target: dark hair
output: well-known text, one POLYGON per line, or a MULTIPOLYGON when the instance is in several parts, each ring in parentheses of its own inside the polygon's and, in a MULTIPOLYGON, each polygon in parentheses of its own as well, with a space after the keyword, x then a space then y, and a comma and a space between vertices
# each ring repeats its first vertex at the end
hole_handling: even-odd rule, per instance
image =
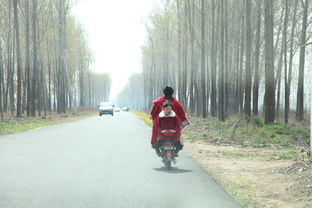
POLYGON ((163 92, 167 100, 170 100, 171 99, 174 92, 173 88, 169 86, 166 86, 163 90, 163 92))
POLYGON ((169 107, 173 107, 173 105, 170 101, 166 100, 163 104, 162 107, 165 108, 171 106, 169 107))

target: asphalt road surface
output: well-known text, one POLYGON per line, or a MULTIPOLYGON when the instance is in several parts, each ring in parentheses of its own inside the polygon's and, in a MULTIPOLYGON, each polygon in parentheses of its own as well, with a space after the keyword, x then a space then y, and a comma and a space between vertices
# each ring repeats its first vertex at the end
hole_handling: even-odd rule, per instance
POLYGON ((177 165, 170 170, 166 169, 150 146, 150 127, 146 126, 139 118, 131 113, 121 112, 112 117, 108 115, 89 118, 73 122, 56 125, 30 131, 0 137, 0 208, 114 208, 232 208, 241 207, 200 167, 186 153, 180 153, 177 165))

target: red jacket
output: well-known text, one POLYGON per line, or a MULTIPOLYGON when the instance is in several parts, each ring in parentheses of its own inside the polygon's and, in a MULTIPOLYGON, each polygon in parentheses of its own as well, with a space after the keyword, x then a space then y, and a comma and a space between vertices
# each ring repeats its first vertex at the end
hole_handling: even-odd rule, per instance
MULTIPOLYGON (((162 106, 166 99, 166 97, 159 97, 153 101, 153 105, 154 104, 151 111, 151 114, 153 121, 157 118, 159 114, 162 110, 162 106)), ((181 121, 182 121, 186 120, 186 116, 182 106, 177 99, 173 98, 169 101, 171 101, 173 105, 173 110, 181 121)))
POLYGON ((151 142, 152 144, 162 139, 160 132, 163 130, 175 130, 176 132, 175 136, 174 137, 174 142, 175 142, 179 141, 180 135, 180 127, 181 125, 179 120, 174 111, 172 111, 172 113, 170 115, 166 116, 162 110, 161 112, 155 121, 155 126, 157 134, 157 137, 153 139, 157 141, 153 141, 151 142))

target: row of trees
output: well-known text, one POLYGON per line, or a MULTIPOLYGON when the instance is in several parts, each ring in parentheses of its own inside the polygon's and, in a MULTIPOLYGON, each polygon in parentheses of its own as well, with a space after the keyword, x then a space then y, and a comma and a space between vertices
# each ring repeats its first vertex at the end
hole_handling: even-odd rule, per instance
POLYGON ((55 111, 58 113, 65 113, 69 109, 76 108, 80 106, 91 107, 95 106, 100 100, 108 98, 111 81, 108 74, 96 74, 91 71, 93 58, 86 40, 86 36, 82 28, 70 13, 70 10, 74 3, 69 0, 57 0, 53 1, 45 0, 0 0, 0 109, 1 113, 9 111, 19 117, 25 114, 28 116, 35 116, 39 114, 55 111))
POLYGON ((231 114, 259 115, 259 110, 264 111, 266 123, 273 122, 279 114, 281 108, 285 109, 284 120, 288 122, 290 109, 296 108, 296 118, 301 121, 304 116, 304 88, 309 87, 304 80, 308 67, 305 67, 306 53, 306 44, 312 35, 310 25, 312 21, 312 9, 310 0, 166 0, 161 3, 150 16, 147 26, 147 32, 148 40, 142 48, 145 109, 149 109, 152 99, 161 95, 161 89, 166 85, 172 85, 176 90, 176 96, 189 112, 198 116, 206 117, 209 113, 223 121, 231 114))

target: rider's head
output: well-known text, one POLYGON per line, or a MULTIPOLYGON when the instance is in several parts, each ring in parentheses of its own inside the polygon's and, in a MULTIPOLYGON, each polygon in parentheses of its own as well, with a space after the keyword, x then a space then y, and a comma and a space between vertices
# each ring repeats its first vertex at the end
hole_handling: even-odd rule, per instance
POLYGON ((170 101, 165 101, 162 106, 163 110, 165 114, 166 115, 167 115, 171 114, 173 105, 170 101))
POLYGON ((169 100, 171 99, 174 92, 173 88, 169 86, 166 86, 163 90, 164 95, 168 101, 169 100))

